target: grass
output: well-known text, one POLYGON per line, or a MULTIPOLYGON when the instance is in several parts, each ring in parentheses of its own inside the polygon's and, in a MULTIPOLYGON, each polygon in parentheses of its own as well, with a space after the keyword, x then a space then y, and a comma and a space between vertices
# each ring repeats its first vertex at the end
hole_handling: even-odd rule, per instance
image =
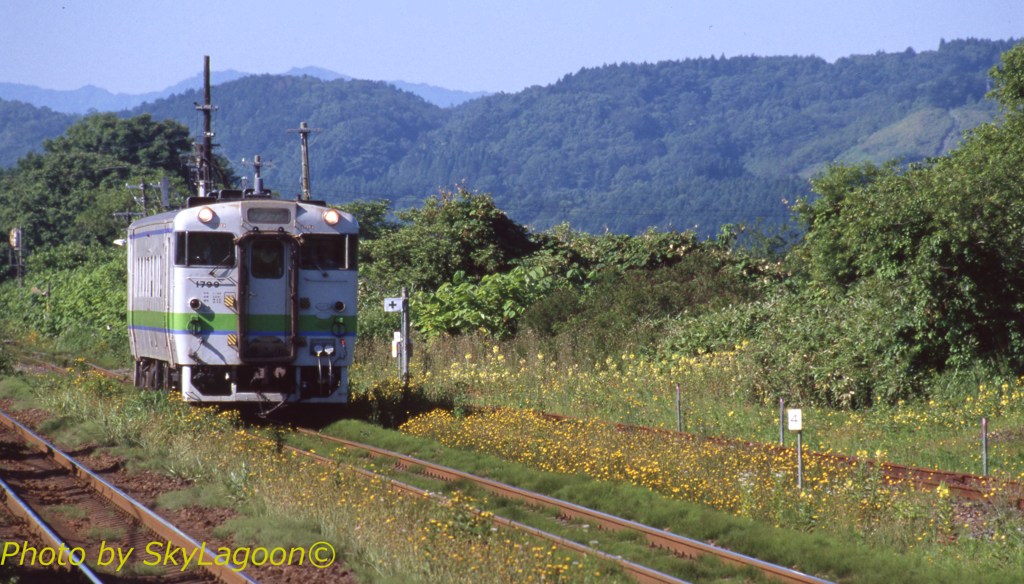
MULTIPOLYGON (((470 406, 495 406, 539 410, 577 417, 671 429, 680 428, 698 435, 730 437, 768 443, 779 442, 779 404, 752 402, 744 385, 743 344, 733 351, 689 357, 676 355, 657 358, 628 353, 589 365, 554 359, 549 353, 524 347, 521 340, 500 344, 482 338, 442 340, 421 351, 431 356, 414 362, 414 393, 429 404, 451 405, 454 411, 470 406)), ((804 447, 818 451, 877 456, 905 464, 962 472, 981 473, 981 419, 986 417, 991 434, 989 442, 989 472, 1003 478, 1024 478, 1024 413, 1024 379, 980 383, 969 396, 903 403, 856 411, 803 407, 804 447)), ((353 396, 380 403, 398 399, 401 387, 388 381, 394 372, 378 346, 360 346, 360 359, 353 373, 353 396)), ((796 438, 788 433, 784 439, 791 445, 796 438)), ((398 420, 402 415, 384 414, 398 420)))
POLYGON ((125 536, 125 529, 118 527, 106 527, 96 526, 88 529, 87 537, 94 542, 113 540, 119 540, 125 536))
MULTIPOLYGON (((413 386, 404 396, 391 380, 389 362, 364 342, 353 379, 355 401, 373 400, 384 417, 402 421, 401 430, 479 455, 485 453, 559 476, 575 476, 645 489, 667 499, 697 503, 753 523, 741 530, 726 523, 709 531, 696 524, 685 527, 694 537, 741 542, 744 553, 767 558, 786 550, 786 560, 849 581, 884 581, 856 566, 871 565, 891 580, 950 581, 981 574, 985 581, 1015 581, 1024 577, 1024 535, 1020 515, 994 503, 955 506, 945 490, 922 494, 906 486, 891 487, 875 472, 837 468, 820 459, 808 457, 803 497, 795 487, 795 456, 781 458, 757 447, 721 447, 709 442, 677 443, 665 438, 625 437, 608 423, 624 422, 674 430, 677 420, 675 389, 679 385, 682 426, 698 434, 731 437, 768 443, 778 442, 778 404, 751 403, 743 386, 742 345, 727 353, 652 358, 629 353, 584 367, 565 354, 557 359, 520 339, 501 344, 481 338, 441 339, 420 351, 430 357, 415 361, 413 386), (806 558, 804 544, 784 545, 780 540, 801 542, 791 531, 828 539, 806 558), (534 409, 564 414, 583 421, 558 423, 532 415, 534 409), (496 413, 467 414, 472 406, 502 406, 496 413), (434 412, 420 402, 444 406, 434 412), (973 515, 984 519, 959 522, 973 515)), ((936 399, 862 411, 804 409, 804 448, 961 471, 980 472, 980 418, 985 415, 996 432, 989 451, 989 472, 1004 478, 1022 477, 1020 437, 1013 428, 1024 427, 1024 380, 980 384, 969 400, 936 399)), ((576 502, 589 487, 549 485, 525 487, 561 492, 576 502)), ((665 502, 634 503, 630 509, 663 508, 665 502)))
POLYGON ((80 520, 86 518, 86 513, 84 509, 78 506, 72 505, 56 505, 49 508, 47 512, 70 519, 80 520))
MULTIPOLYGON (((742 570, 709 558, 699 562, 681 561, 651 547, 643 537, 626 531, 611 531, 573 521, 568 521, 555 510, 526 507, 520 503, 496 497, 488 491, 474 487, 466 481, 445 482, 438 479, 416 475, 413 467, 406 473, 396 473, 388 463, 381 463, 379 471, 423 489, 473 501, 475 506, 505 518, 522 522, 550 533, 579 542, 615 556, 619 556, 688 581, 719 581, 737 578, 752 582, 763 581, 764 576, 747 574, 742 570)), ((580 486, 567 483, 564 476, 540 472, 490 456, 470 455, 463 451, 441 447, 434 441, 424 440, 373 427, 361 422, 349 420, 333 424, 323 430, 328 434, 351 438, 357 435, 376 444, 388 443, 391 448, 438 460, 447 465, 471 470, 515 484, 529 485, 531 489, 558 495, 568 486, 580 486)), ((625 496, 621 488, 607 483, 595 483, 601 487, 590 501, 606 505, 609 500, 619 501, 620 512, 628 507, 631 499, 625 496)), ((331 452, 330 456, 341 461, 366 460, 360 452, 340 448, 331 452)), ((323 450, 325 446, 320 440, 298 435, 292 442, 302 447, 323 450)))
POLYGON ((220 483, 210 484, 195 485, 189 488, 172 491, 159 495, 156 502, 157 507, 168 509, 178 509, 190 506, 196 506, 216 508, 232 508, 235 503, 224 484, 220 483))

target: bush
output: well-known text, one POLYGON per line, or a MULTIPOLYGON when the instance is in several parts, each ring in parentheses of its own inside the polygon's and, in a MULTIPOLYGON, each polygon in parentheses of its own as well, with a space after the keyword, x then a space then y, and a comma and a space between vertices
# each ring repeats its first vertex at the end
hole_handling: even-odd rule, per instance
POLYGON ((11 373, 13 370, 13 361, 12 357, 4 345, 0 345, 0 375, 5 375, 11 373))
POLYGON ((32 262, 23 287, 10 280, 0 285, 0 304, 7 309, 0 319, 15 328, 31 330, 54 337, 74 337, 72 345, 85 347, 101 345, 118 348, 127 347, 126 318, 126 261, 123 249, 85 248, 78 246, 62 246, 37 255, 32 262))
POLYGON ((761 294, 753 281, 744 274, 736 258, 717 250, 703 248, 686 254, 671 266, 650 270, 606 271, 589 287, 571 318, 559 328, 558 342, 568 344, 591 360, 602 360, 607 356, 624 352, 652 351, 663 345, 666 332, 674 329, 674 323, 758 298, 761 294))
POLYGON ((853 294, 842 296, 807 293, 788 295, 777 301, 755 337, 739 357, 747 386, 756 400, 772 401, 784 396, 789 403, 840 407, 866 407, 878 402, 894 403, 920 393, 927 372, 920 370, 913 344, 907 341, 915 335, 914 309, 905 291, 882 285, 864 285, 853 294))
POLYGON ((453 279, 439 287, 433 294, 417 294, 413 309, 416 328, 428 338, 444 334, 458 334, 477 330, 499 337, 507 336, 517 329, 519 318, 527 308, 552 289, 554 280, 541 269, 517 267, 508 272, 484 276, 478 283, 470 280, 460 271, 453 279))
POLYGON ((535 302, 524 311, 521 320, 521 328, 549 337, 559 332, 563 327, 581 308, 581 292, 571 288, 557 288, 535 302))
POLYGON ((666 334, 666 340, 661 349, 664 354, 693 355, 730 350, 746 341, 756 337, 775 306, 773 302, 766 300, 752 302, 742 302, 730 305, 720 309, 686 316, 673 323, 666 334))

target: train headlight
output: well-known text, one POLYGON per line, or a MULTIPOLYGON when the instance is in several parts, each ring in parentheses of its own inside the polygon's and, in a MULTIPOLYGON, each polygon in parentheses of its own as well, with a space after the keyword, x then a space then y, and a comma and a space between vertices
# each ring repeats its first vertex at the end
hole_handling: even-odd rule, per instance
POLYGON ((215 215, 214 211, 209 207, 204 207, 199 210, 198 218, 201 223, 208 223, 214 219, 215 215))
POLYGON ((325 223, 331 226, 337 225, 341 219, 341 215, 336 209, 330 209, 325 211, 323 215, 323 219, 325 223))

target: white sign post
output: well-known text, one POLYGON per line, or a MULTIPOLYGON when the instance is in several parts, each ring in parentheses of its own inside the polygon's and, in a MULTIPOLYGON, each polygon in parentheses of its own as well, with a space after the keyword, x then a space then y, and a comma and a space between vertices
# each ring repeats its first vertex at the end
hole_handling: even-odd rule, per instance
POLYGON ((392 354, 398 357, 399 361, 400 377, 404 386, 408 387, 409 373, 409 364, 412 354, 412 345, 410 337, 410 317, 408 307, 409 299, 406 288, 402 287, 401 297, 384 298, 384 312, 399 312, 401 316, 401 330, 395 332, 392 348, 392 354))
POLYGON ((788 427, 788 431, 795 431, 799 432, 802 431, 802 409, 787 409, 788 427))
POLYGON ((801 409, 787 409, 788 430, 797 432, 797 448, 798 476, 798 487, 802 492, 802 413, 801 409))

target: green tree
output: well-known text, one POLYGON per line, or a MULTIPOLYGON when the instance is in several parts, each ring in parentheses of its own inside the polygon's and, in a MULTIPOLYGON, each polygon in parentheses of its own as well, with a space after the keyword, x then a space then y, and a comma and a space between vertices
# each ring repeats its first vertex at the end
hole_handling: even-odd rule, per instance
POLYGON ((435 337, 441 334, 458 334, 480 331, 498 337, 504 337, 517 331, 519 319, 530 306, 554 287, 554 280, 538 267, 529 269, 519 266, 507 272, 486 275, 478 282, 468 281, 461 272, 455 274, 451 281, 443 284, 433 293, 420 293, 413 299, 415 327, 428 338, 435 337))
MULTIPOLYGON (((789 306, 790 318, 774 321, 783 338, 800 336, 802 323, 835 319, 859 323, 860 333, 847 326, 818 326, 809 341, 794 349, 794 354, 831 354, 826 374, 816 377, 818 395, 846 396, 850 391, 834 389, 841 380, 858 379, 852 403, 871 403, 873 393, 893 400, 906 395, 925 372, 970 366, 979 361, 1005 363, 1016 369, 1024 367, 1024 235, 1024 118, 1019 81, 1024 78, 1023 44, 1007 53, 997 75, 996 95, 1004 104, 1005 118, 1001 124, 985 124, 971 133, 961 147, 947 155, 900 171, 893 166, 833 166, 813 183, 821 198, 800 209, 809 229, 803 245, 794 255, 803 259, 811 285, 796 308, 789 306), (874 386, 880 376, 854 374, 855 362, 871 367, 879 363, 899 371, 885 387, 874 386), (878 317, 866 321, 852 316, 857 307, 867 307, 878 317), (871 343, 843 341, 840 336, 856 337, 871 343), (904 388, 893 387, 897 379, 910 380, 904 388), (837 362, 851 365, 836 369, 837 362)), ((781 369, 766 359, 764 371, 781 369)), ((775 390, 784 391, 786 384, 780 381, 775 390)), ((790 378, 791 387, 801 384, 790 378)))
POLYGON ((125 120, 111 114, 98 114, 84 118, 69 129, 64 136, 44 142, 44 154, 32 154, 20 160, 15 168, 0 175, 0 225, 23 227, 27 248, 31 251, 64 243, 108 243, 119 235, 126 225, 125 220, 112 217, 115 211, 140 211, 125 183, 156 183, 164 176, 171 179, 174 190, 185 191, 189 175, 182 163, 182 155, 190 149, 187 128, 171 121, 155 122, 147 115, 125 120))
POLYGON ((188 151, 190 147, 187 128, 170 120, 156 122, 147 114, 124 120, 111 112, 87 116, 72 126, 60 138, 44 141, 44 152, 54 155, 88 152, 123 164, 161 170, 178 175, 184 179, 189 178, 181 164, 181 154, 188 151))
POLYGON ((996 85, 989 95, 995 98, 1008 113, 1019 112, 1024 106, 1024 42, 1004 53, 1001 59, 1002 63, 991 70, 990 74, 996 85))
POLYGON ((367 243, 368 264, 362 274, 378 289, 394 292, 404 286, 414 290, 433 290, 461 271, 470 280, 477 281, 484 276, 509 269, 514 261, 535 251, 538 247, 524 227, 516 223, 497 207, 488 195, 472 193, 460 186, 455 192, 447 191, 428 199, 421 208, 414 208, 398 213, 398 217, 403 223, 401 227, 367 243))
POLYGON ((376 240, 397 230, 399 226, 389 218, 391 210, 391 202, 385 199, 370 201, 358 200, 338 205, 339 209, 353 215, 359 223, 359 236, 362 241, 376 240))

